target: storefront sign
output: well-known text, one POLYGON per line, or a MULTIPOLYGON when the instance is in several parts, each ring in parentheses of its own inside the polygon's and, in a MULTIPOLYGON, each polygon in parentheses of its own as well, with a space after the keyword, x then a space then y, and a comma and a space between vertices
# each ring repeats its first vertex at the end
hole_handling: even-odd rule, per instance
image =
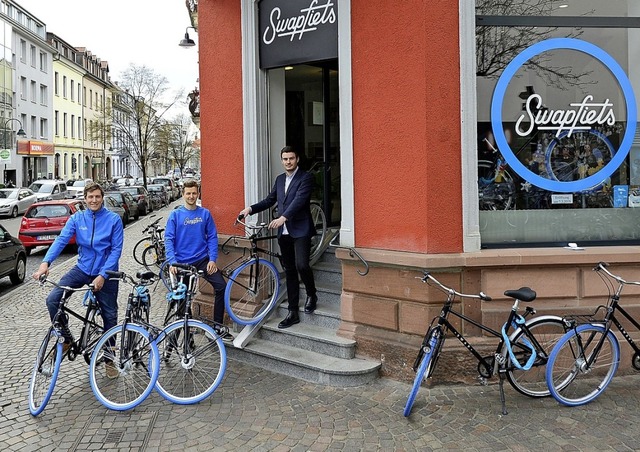
POLYGON ((0 164, 11 164, 11 151, 8 149, 0 149, 0 164))
POLYGON ((53 143, 42 142, 38 141, 24 140, 19 140, 17 146, 17 154, 22 155, 42 156, 53 155, 55 147, 53 143))
MULTIPOLYGON (((624 162, 631 148, 636 129, 637 111, 635 96, 630 81, 621 66, 607 53, 599 47, 581 40, 570 38, 554 38, 537 43, 524 50, 507 66, 498 81, 493 95, 491 107, 491 119, 493 132, 498 148, 510 167, 524 179, 534 185, 550 191, 565 193, 585 191, 597 186, 611 176, 624 162), (545 52, 558 49, 564 49, 580 51, 600 61, 612 73, 621 89, 626 105, 625 132, 617 151, 610 149, 612 159, 601 169, 593 174, 578 180, 558 180, 558 178, 545 178, 533 172, 522 163, 514 153, 507 140, 504 130, 502 114, 505 93, 511 80, 522 66, 531 59, 545 52)), ((580 102, 569 104, 567 109, 546 110, 542 108, 545 103, 540 95, 533 94, 526 99, 525 111, 516 122, 516 133, 523 137, 531 134, 536 126, 540 131, 553 131, 556 137, 570 136, 577 131, 597 134, 596 126, 615 125, 616 120, 611 99, 595 100, 592 95, 588 95, 580 102), (525 126, 525 119, 529 119, 529 125, 525 126)), ((555 145, 555 139, 544 153, 548 158, 555 145)))
POLYGON ((261 0, 259 6, 260 67, 264 69, 337 58, 337 0, 261 0))

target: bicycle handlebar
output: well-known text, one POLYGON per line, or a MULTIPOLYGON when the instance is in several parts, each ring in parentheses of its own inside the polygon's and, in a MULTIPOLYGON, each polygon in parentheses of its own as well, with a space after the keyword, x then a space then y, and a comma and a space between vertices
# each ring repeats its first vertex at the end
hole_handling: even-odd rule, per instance
POLYGON ((490 301, 493 299, 491 297, 481 292, 478 294, 466 294, 458 292, 452 288, 446 286, 432 276, 430 272, 425 271, 424 276, 421 278, 422 282, 427 283, 428 281, 432 281, 442 289, 450 295, 459 297, 464 298, 471 298, 480 299, 484 301, 490 301))
POLYGON ((622 277, 615 275, 609 271, 606 267, 610 265, 608 263, 601 261, 592 270, 598 272, 603 272, 613 279, 619 283, 623 285, 627 284, 632 285, 640 285, 640 281, 625 281, 622 277))
POLYGON ((39 277, 39 282, 41 286, 47 283, 51 284, 63 290, 68 292, 91 291, 95 291, 95 285, 91 283, 84 286, 78 288, 74 288, 67 286, 63 286, 56 282, 48 278, 46 274, 44 274, 39 277))

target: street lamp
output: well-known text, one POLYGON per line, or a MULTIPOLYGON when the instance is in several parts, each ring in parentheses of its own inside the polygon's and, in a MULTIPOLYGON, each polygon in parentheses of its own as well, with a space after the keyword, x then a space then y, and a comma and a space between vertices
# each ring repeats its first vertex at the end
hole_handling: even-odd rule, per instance
MULTIPOLYGON (((11 152, 7 147, 7 130, 9 123, 15 121, 19 124, 19 128, 16 134, 18 138, 19 137, 25 137, 26 134, 22 127, 23 127, 22 123, 19 119, 15 118, 8 118, 4 123, 3 129, 4 141, 4 146, 2 152, 3 155, 0 155, 5 161, 10 158, 11 152)), ((5 163, 4 166, 3 181, 6 186, 7 183, 7 163, 5 163)))
POLYGON ((188 47, 192 47, 196 45, 195 41, 190 38, 187 30, 190 28, 194 29, 197 33, 197 31, 194 27, 188 26, 190 27, 186 27, 185 32, 184 39, 183 39, 179 42, 179 46, 187 48, 188 47))

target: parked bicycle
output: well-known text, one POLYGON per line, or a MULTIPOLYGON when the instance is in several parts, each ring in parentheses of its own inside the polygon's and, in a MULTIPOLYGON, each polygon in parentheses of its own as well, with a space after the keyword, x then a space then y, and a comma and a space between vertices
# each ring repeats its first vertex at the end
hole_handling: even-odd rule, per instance
POLYGON ((264 223, 254 226, 248 224, 242 221, 243 217, 239 216, 235 223, 242 225, 249 234, 245 236, 230 236, 221 247, 223 253, 229 254, 225 247, 229 242, 244 249, 242 255, 222 269, 224 276, 228 278, 225 294, 225 304, 227 312, 233 321, 241 325, 254 325, 266 317, 276 305, 280 287, 280 280, 279 273, 273 263, 259 256, 266 255, 280 259, 280 254, 259 246, 260 242, 268 241, 276 237, 262 235, 268 225, 264 223))
POLYGON ((620 305, 621 294, 625 286, 630 285, 640 286, 640 281, 628 281, 608 270, 608 264, 602 261, 593 269, 605 284, 609 293, 607 304, 598 306, 593 314, 587 315, 572 315, 563 317, 569 331, 560 338, 551 353, 546 372, 546 378, 550 392, 557 401, 568 406, 576 406, 583 405, 597 398, 607 387, 616 373, 620 358, 620 347, 618 339, 612 331, 614 325, 633 349, 632 365, 636 370, 640 370, 640 349, 616 315, 617 311, 640 332, 640 323, 620 305))
POLYGON ((42 275, 40 279, 40 284, 49 283, 63 290, 63 294, 60 300, 57 312, 39 348, 32 373, 29 390, 29 409, 32 416, 37 416, 44 410, 52 395, 59 373, 62 360, 66 356, 69 361, 75 360, 77 356, 82 355, 88 365, 91 360, 91 353, 103 332, 103 328, 99 305, 93 293, 94 287, 90 285, 79 288, 73 288, 66 286, 62 286, 42 275), (84 316, 74 311, 65 304, 73 292, 85 292, 82 305, 86 307, 84 316), (70 315, 83 322, 78 339, 73 339, 68 324, 70 315), (72 341, 65 345, 65 338, 72 341))
POLYGON ((430 272, 425 272, 421 282, 429 284, 447 294, 447 298, 439 315, 434 318, 424 338, 413 367, 416 376, 404 410, 404 415, 409 416, 419 389, 423 381, 432 376, 448 332, 452 333, 478 361, 478 370, 480 382, 485 385, 487 380, 498 373, 502 414, 507 414, 503 384, 505 377, 516 391, 531 397, 542 397, 550 395, 546 385, 544 369, 550 351, 558 338, 565 333, 564 323, 560 317, 548 315, 524 319, 535 312, 533 308, 527 307, 523 316, 518 313, 519 302, 532 302, 536 297, 536 292, 527 287, 523 287, 517 290, 508 290, 503 293, 514 300, 506 322, 499 332, 453 309, 455 297, 491 301, 490 297, 481 292, 477 295, 460 293, 438 281, 430 272), (450 314, 479 328, 485 332, 500 339, 494 353, 484 358, 448 320, 450 314))
POLYGON ((91 357, 89 377, 92 390, 100 402, 109 409, 121 411, 133 408, 141 403, 153 390, 158 377, 160 365, 159 351, 154 341, 161 331, 149 323, 151 300, 148 286, 155 284, 155 273, 148 271, 136 274, 137 281, 123 272, 106 271, 110 279, 119 279, 130 285, 131 291, 128 296, 126 310, 123 322, 107 331, 96 344, 91 357), (116 378, 111 378, 105 371, 104 363, 108 362, 117 369, 118 374, 116 378))
POLYGON ((165 256, 164 235, 163 237, 164 228, 160 227, 159 223, 162 218, 158 218, 143 229, 142 233, 148 235, 137 242, 133 250, 133 256, 136 262, 150 270, 155 270, 165 261, 165 256))
POLYGON ((177 263, 172 266, 178 269, 176 277, 170 273, 172 291, 167 295, 168 305, 164 330, 160 331, 156 340, 160 353, 160 368, 156 385, 158 392, 168 400, 178 404, 192 404, 202 401, 214 392, 223 379, 226 369, 226 350, 221 337, 212 327, 201 321, 192 318, 192 303, 197 293, 200 273, 196 267, 177 263))

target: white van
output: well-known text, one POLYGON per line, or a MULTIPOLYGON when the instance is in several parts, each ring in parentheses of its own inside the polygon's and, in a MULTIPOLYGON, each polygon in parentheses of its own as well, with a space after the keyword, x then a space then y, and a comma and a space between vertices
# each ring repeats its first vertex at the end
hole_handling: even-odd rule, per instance
POLYGON ((65 182, 56 180, 37 180, 30 185, 29 189, 35 193, 37 197, 37 201, 58 200, 72 198, 73 196, 69 193, 65 182))

